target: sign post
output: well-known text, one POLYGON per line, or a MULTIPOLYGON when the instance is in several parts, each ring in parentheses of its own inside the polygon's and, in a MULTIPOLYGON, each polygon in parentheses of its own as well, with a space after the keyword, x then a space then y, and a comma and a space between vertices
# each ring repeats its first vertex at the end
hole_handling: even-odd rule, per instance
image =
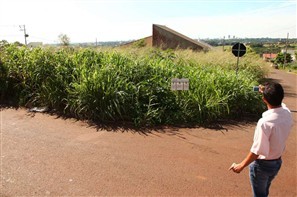
POLYGON ((246 48, 244 44, 240 43, 235 43, 237 44, 233 45, 232 49, 232 53, 237 57, 237 61, 236 74, 237 75, 239 67, 238 64, 239 66, 239 57, 242 57, 246 52, 246 48))

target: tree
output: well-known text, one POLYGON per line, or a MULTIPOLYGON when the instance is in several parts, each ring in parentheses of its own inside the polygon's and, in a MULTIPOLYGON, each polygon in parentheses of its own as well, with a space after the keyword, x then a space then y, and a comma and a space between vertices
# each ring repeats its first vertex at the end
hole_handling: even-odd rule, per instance
POLYGON ((0 43, 0 45, 5 45, 9 44, 8 41, 4 40, 1 40, 0 43))
POLYGON ((65 34, 61 34, 58 36, 60 44, 64 46, 68 46, 70 43, 70 38, 65 34))
POLYGON ((19 42, 20 41, 16 41, 15 40, 14 45, 21 47, 19 46, 23 46, 25 45, 19 42))
POLYGON ((285 54, 285 53, 278 53, 277 57, 276 58, 275 63, 285 64, 283 63, 285 63, 284 59, 285 61, 285 56, 286 58, 286 63, 290 63, 292 61, 292 57, 290 53, 286 53, 286 56, 285 54))

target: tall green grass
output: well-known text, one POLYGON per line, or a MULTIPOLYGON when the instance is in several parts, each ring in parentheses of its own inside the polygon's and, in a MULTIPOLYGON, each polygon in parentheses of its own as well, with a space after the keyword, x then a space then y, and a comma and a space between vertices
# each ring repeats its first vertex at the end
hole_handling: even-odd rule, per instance
POLYGON ((10 45, 0 47, 0 80, 2 100, 13 100, 23 106, 47 106, 60 112, 77 118, 104 122, 115 121, 125 121, 132 122, 136 125, 177 124, 191 123, 196 124, 208 123, 220 119, 225 119, 248 114, 259 114, 263 109, 263 105, 260 100, 260 96, 252 91, 252 86, 266 74, 263 68, 263 62, 258 61, 255 55, 248 55, 242 59, 238 76, 235 72, 236 59, 228 53, 215 51, 204 54, 190 51, 163 51, 151 48, 145 49, 105 50, 79 49, 64 48, 58 49, 42 48, 32 49, 10 45), (190 91, 171 91, 170 86, 171 78, 190 78, 190 91))

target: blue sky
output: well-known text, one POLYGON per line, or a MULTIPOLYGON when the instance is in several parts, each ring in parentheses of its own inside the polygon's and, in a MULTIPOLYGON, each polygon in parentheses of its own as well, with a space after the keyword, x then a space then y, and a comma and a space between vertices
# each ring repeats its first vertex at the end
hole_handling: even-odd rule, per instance
POLYGON ((98 0, 0 0, 0 40, 6 39, 10 42, 19 41, 24 43, 24 37, 19 25, 26 25, 26 30, 29 35, 28 42, 34 42, 39 41, 45 43, 54 43, 58 41, 58 35, 62 33, 68 35, 72 42, 87 42, 104 41, 127 40, 139 39, 148 36, 152 35, 152 24, 157 24, 164 25, 189 37, 196 39, 214 38, 233 37, 246 38, 244 37, 255 38, 262 37, 285 38, 289 32, 289 38, 296 38, 296 24, 297 18, 296 13, 297 5, 296 0, 268 0, 264 1, 246 0, 229 1, 221 0, 181 0, 98 0))

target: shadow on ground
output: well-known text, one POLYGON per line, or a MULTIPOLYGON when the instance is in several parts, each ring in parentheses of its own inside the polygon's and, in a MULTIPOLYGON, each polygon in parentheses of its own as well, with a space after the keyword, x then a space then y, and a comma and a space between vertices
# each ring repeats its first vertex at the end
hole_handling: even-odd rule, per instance
POLYGON ((121 133, 127 132, 136 133, 147 136, 156 133, 166 133, 170 135, 177 135, 180 129, 186 129, 184 128, 192 129, 199 128, 210 129, 214 131, 218 131, 223 133, 228 132, 228 128, 239 128, 243 126, 241 125, 254 124, 259 118, 252 115, 242 118, 232 119, 218 120, 204 124, 178 124, 150 126, 150 125, 135 126, 132 122, 118 121, 102 122, 98 122, 87 120, 82 120, 60 113, 55 110, 35 111, 31 109, 18 106, 6 105, 0 105, 0 111, 7 109, 13 109, 17 110, 20 109, 24 109, 28 112, 26 115, 33 118, 37 114, 35 113, 40 113, 49 115, 54 117, 57 119, 70 120, 76 122, 81 121, 85 123, 87 128, 94 128, 98 132, 102 131, 115 132, 123 132, 121 133))

